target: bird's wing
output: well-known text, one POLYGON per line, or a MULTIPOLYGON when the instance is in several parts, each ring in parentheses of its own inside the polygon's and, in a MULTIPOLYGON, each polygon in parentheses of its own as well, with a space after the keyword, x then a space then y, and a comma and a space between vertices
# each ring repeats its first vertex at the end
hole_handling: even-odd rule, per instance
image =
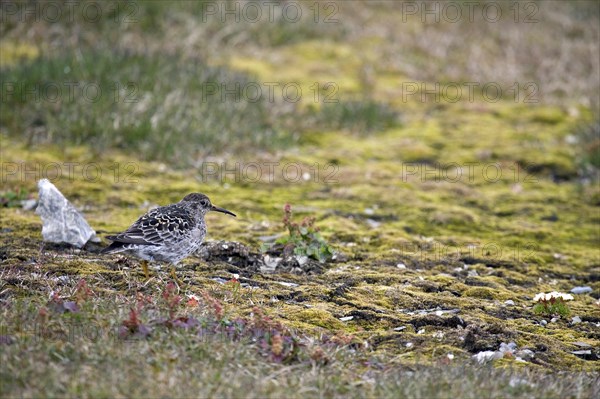
POLYGON ((135 222, 125 231, 113 236, 106 236, 112 241, 140 245, 161 245, 163 242, 177 240, 182 238, 189 234, 189 230, 194 223, 194 219, 187 209, 180 207, 175 204, 154 209, 141 217, 135 222))

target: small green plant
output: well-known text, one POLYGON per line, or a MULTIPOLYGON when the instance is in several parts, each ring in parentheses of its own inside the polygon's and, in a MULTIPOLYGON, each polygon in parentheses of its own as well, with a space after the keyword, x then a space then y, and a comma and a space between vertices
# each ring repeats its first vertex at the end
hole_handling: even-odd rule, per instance
POLYGON ((549 293, 540 293, 535 296, 533 300, 536 304, 534 305, 533 310, 536 314, 540 314, 555 315, 566 316, 571 312, 566 303, 566 301, 573 300, 573 296, 569 294, 554 292, 549 293))
POLYGON ((29 197, 28 192, 21 188, 19 188, 15 191, 10 190, 0 193, 0 207, 21 207, 21 202, 29 197))
POLYGON ((284 246, 284 253, 288 255, 292 253, 296 255, 309 257, 317 260, 320 262, 324 262, 330 259, 335 253, 333 249, 324 239, 319 232, 319 229, 314 225, 315 217, 305 217, 301 223, 292 222, 292 212, 290 203, 284 206, 284 216, 283 220, 284 226, 288 231, 288 235, 278 239, 276 243, 284 246))

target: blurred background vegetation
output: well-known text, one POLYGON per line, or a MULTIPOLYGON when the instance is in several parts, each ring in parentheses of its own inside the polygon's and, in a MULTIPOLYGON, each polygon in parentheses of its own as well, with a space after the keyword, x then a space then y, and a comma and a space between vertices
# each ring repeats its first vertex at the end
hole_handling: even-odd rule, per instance
MULTIPOLYGON (((391 1, 349 2, 292 2, 294 7, 282 14, 290 2, 279 1, 268 16, 265 7, 252 7, 253 1, 155 1, 143 2, 113 1, 95 3, 81 2, 73 10, 63 1, 59 17, 45 2, 20 2, 3 4, 0 46, 3 95, 0 127, 5 136, 37 146, 46 143, 87 145, 96 153, 115 148, 145 159, 167 161, 174 167, 196 166, 206 155, 269 152, 296 145, 307 131, 340 130, 352 134, 370 134, 401 124, 404 116, 432 106, 413 101, 402 101, 402 82, 441 84, 472 82, 495 82, 503 88, 503 100, 512 101, 517 83, 521 103, 528 95, 539 104, 555 104, 579 114, 583 110, 596 110, 599 104, 598 3, 586 1, 563 2, 549 1, 521 3, 491 2, 501 8, 502 18, 492 24, 481 15, 482 4, 475 10, 472 22, 449 22, 453 9, 438 14, 439 23, 431 16, 410 13, 409 3, 391 1), (295 103, 278 96, 270 102, 264 89, 262 98, 249 98, 248 83, 272 81, 299 84, 304 88, 301 100, 295 103), (68 98, 68 82, 99 85, 103 93, 95 101, 83 100, 81 90, 75 89, 75 99, 68 98), (309 85, 316 81, 335 83, 335 87, 318 87, 321 96, 334 95, 338 103, 315 102, 309 85), (54 95, 56 87, 37 91, 43 98, 32 101, 31 87, 46 87, 53 82, 61 92, 56 102, 43 100, 54 95), (294 58, 296 52, 321 64, 318 68, 294 58), (238 17, 222 11, 239 9, 238 17), (295 20, 296 7, 301 10, 301 17, 295 20), (208 85, 217 89, 207 96, 208 85), (255 10, 261 8, 263 14, 258 19, 255 10), (227 95, 237 100, 221 101, 227 95)), ((581 127, 581 163, 598 166, 598 135, 584 132, 597 130, 598 117, 584 111, 592 128, 581 127)), ((480 87, 474 94, 481 98, 480 87)))
MULTIPOLYGON (((0 249, 0 309, 8 327, 0 326, 0 345, 9 368, 0 374, 0 387, 20 396, 119 396, 248 396, 292 397, 312 393, 328 396, 432 397, 442 391, 449 397, 597 397, 597 368, 590 349, 597 351, 600 289, 599 216, 600 196, 600 3, 596 1, 464 1, 414 2, 392 1, 86 1, 0 1, 0 131, 2 166, 0 249), (40 217, 33 212, 37 178, 62 170, 55 185, 82 210, 100 236, 120 231, 152 206, 174 202, 193 190, 205 192, 220 205, 237 213, 238 219, 207 215, 210 238, 233 241, 257 253, 262 245, 289 240, 281 223, 283 204, 292 204, 296 221, 310 216, 301 235, 328 258, 330 247, 344 255, 321 269, 263 273, 227 262, 190 259, 178 270, 189 293, 212 293, 232 319, 260 314, 304 333, 322 337, 349 337, 365 343, 363 350, 343 339, 348 356, 333 345, 331 358, 321 363, 319 351, 290 366, 260 361, 241 344, 216 336, 200 343, 191 335, 168 329, 126 347, 112 339, 68 345, 49 336, 29 340, 20 327, 40 318, 50 296, 71 290, 83 277, 97 293, 88 316, 108 331, 121 324, 141 292, 160 296, 166 282, 158 271, 150 283, 141 278, 136 261, 97 256, 95 252, 43 246, 40 217), (201 175, 205 162, 228 166, 273 163, 300 167, 296 179, 256 179, 201 175), (532 298, 540 291, 569 290, 576 286, 594 291, 577 296, 571 305, 573 319, 545 320, 531 312, 532 298), (527 365, 510 357, 497 360, 502 372, 462 367, 481 351, 494 351, 512 340, 536 354, 527 365), (232 274, 248 285, 229 293, 232 274), (16 305, 22 297, 36 304, 23 313, 16 305), (572 353, 580 347, 591 352, 588 358, 572 353), (67 175, 67 163, 77 164, 73 176, 67 175), (534 368, 553 372, 541 378, 534 368), (317 383, 319 390, 302 391, 317 383)), ((68 313, 52 317, 60 322, 71 320, 68 313)))

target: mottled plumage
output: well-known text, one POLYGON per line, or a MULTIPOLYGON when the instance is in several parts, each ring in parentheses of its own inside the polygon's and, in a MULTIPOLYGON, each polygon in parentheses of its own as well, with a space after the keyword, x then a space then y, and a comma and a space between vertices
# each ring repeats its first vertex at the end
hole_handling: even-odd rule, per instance
POLYGON ((101 252, 110 253, 127 252, 147 261, 162 261, 171 263, 175 265, 198 249, 206 234, 206 225, 204 221, 205 214, 210 211, 216 211, 237 216, 228 210, 214 206, 206 195, 199 193, 192 193, 184 197, 180 202, 151 210, 141 217, 122 233, 107 237, 113 243, 101 252))

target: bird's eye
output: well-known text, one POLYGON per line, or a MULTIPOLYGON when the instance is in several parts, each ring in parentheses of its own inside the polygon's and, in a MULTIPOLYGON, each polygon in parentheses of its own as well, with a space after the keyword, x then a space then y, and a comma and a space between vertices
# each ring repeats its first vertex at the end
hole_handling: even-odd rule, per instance
POLYGON ((203 207, 207 207, 209 205, 208 200, 204 199, 200 201, 200 203, 203 207))

